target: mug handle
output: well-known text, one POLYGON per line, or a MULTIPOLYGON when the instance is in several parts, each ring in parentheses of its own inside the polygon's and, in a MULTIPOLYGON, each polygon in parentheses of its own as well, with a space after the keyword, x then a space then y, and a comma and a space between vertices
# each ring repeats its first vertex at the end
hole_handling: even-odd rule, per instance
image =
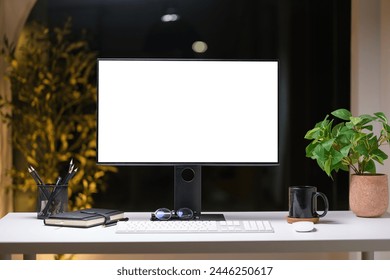
POLYGON ((323 199, 324 203, 325 209, 324 209, 322 214, 318 214, 316 211, 316 215, 317 214, 319 218, 324 217, 327 213, 329 209, 329 205, 327 197, 325 196, 326 195, 320 192, 316 192, 314 196, 313 197, 313 203, 315 199, 319 196, 323 199))

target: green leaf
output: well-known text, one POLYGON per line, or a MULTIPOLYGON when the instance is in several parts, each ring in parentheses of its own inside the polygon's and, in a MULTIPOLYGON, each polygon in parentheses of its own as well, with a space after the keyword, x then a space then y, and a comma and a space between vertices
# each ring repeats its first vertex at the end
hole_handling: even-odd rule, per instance
POLYGON ((363 114, 358 117, 360 118, 362 123, 365 124, 376 120, 378 118, 367 114, 363 114))
POLYGON ((373 150, 377 149, 378 147, 378 140, 377 136, 372 135, 374 134, 370 134, 367 136, 368 140, 367 142, 368 144, 367 148, 372 151, 373 150))
POLYGON ((371 131, 373 130, 373 125, 368 125, 366 126, 362 126, 362 129, 365 129, 371 131))
POLYGON ((354 140, 356 132, 345 127, 345 128, 342 129, 337 139, 339 143, 343 145, 347 145, 351 144, 354 140))
POLYGON ((332 158, 329 158, 325 161, 324 166, 324 171, 325 171, 327 175, 331 177, 331 173, 332 169, 331 171, 332 158))
POLYGON ((306 157, 312 158, 313 156, 313 151, 317 145, 316 143, 311 143, 306 147, 305 152, 306 150, 306 157))
POLYGON ((325 150, 322 145, 315 145, 317 146, 313 149, 312 153, 314 158, 315 158, 321 161, 325 161, 328 157, 325 152, 325 150))
POLYGON ((341 153, 343 157, 347 157, 352 146, 353 145, 348 145, 346 146, 345 146, 340 149, 340 153, 341 153))
POLYGON ((310 130, 305 134, 304 139, 309 139, 307 140, 316 139, 318 134, 318 133, 320 130, 320 128, 316 127, 310 130))
POLYGON ((340 134, 342 131, 344 127, 344 123, 340 123, 336 125, 335 125, 332 130, 332 136, 335 138, 337 138, 340 134))
POLYGON ((390 134, 390 125, 389 125, 385 123, 383 123, 383 127, 386 132, 390 134))
POLYGON ((383 151, 378 148, 374 150, 373 149, 372 154, 373 158, 377 161, 382 164, 384 163, 384 159, 385 161, 388 157, 387 154, 383 152, 383 151))
POLYGON ((388 122, 387 118, 383 112, 377 112, 373 114, 379 118, 379 119, 385 123, 389 123, 388 122))
POLYGON ((332 163, 331 161, 332 166, 336 166, 340 163, 344 156, 343 155, 343 154, 336 150, 332 150, 331 153, 332 163))
POLYGON ((373 160, 369 160, 371 161, 368 161, 364 168, 365 169, 361 171, 364 173, 366 172, 371 173, 376 173, 376 169, 375 164, 373 160))
MULTIPOLYGON (((371 136, 364 133, 353 132, 351 142, 355 143, 362 142, 364 142, 360 140, 365 140, 363 139, 368 138, 371 136)), ((360 143, 362 144, 364 143, 360 143)))
POLYGON ((350 120, 351 123, 355 126, 361 123, 362 122, 362 118, 358 117, 351 117, 350 120))
POLYGON ((364 143, 358 143, 360 144, 356 146, 354 150, 358 153, 366 157, 370 156, 369 155, 369 151, 364 143))
POLYGON ((331 114, 336 117, 343 120, 348 121, 349 121, 352 116, 351 112, 349 110, 343 109, 340 109, 333 111, 331 114))
POLYGON ((334 144, 335 139, 330 139, 322 143, 323 148, 327 151, 328 151, 332 148, 333 142, 334 144))

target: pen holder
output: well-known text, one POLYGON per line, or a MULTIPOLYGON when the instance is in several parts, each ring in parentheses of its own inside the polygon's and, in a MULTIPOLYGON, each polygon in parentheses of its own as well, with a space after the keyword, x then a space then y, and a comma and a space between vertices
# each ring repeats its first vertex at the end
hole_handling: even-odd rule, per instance
POLYGON ((38 185, 37 213, 37 219, 44 219, 54 214, 66 212, 68 209, 68 185, 44 184, 46 185, 38 185))

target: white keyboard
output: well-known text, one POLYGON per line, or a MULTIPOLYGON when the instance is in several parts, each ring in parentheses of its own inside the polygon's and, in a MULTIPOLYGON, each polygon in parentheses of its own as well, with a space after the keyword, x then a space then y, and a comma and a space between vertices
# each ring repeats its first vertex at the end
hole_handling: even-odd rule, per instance
POLYGON ((116 233, 121 234, 136 234, 141 233, 145 234, 166 233, 273 233, 274 231, 270 222, 265 220, 253 220, 207 221, 194 220, 188 221, 179 221, 175 220, 165 221, 135 221, 130 220, 125 222, 118 222, 116 226, 116 233))

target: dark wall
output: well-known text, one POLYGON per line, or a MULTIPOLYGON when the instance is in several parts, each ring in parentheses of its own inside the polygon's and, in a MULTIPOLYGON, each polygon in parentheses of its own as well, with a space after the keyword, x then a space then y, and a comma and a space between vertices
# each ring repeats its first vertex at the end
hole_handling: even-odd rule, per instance
MULTIPOLYGON (((201 0, 172 1, 164 0, 44 0, 39 0, 29 20, 40 20, 51 26, 60 26, 71 15, 75 33, 86 30, 92 47, 98 51, 100 57, 158 57, 181 58, 264 59, 278 59, 280 63, 280 165, 276 167, 203 167, 203 210, 288 210, 287 190, 289 185, 315 185, 328 196, 332 210, 348 208, 348 174, 339 174, 332 180, 325 175, 313 161, 305 157, 305 148, 308 143, 303 138, 306 132, 333 110, 341 107, 350 108, 350 19, 351 5, 350 0, 201 0), (179 21, 167 23, 161 22, 161 16, 172 7, 180 17, 179 21), (198 39, 207 42, 208 48, 205 53, 199 54, 192 51, 191 44, 198 39)), ((173 207, 173 167, 120 167, 120 172, 109 177, 107 192, 95 195, 96 206, 121 208, 125 210, 151 211, 159 207, 173 207)))

